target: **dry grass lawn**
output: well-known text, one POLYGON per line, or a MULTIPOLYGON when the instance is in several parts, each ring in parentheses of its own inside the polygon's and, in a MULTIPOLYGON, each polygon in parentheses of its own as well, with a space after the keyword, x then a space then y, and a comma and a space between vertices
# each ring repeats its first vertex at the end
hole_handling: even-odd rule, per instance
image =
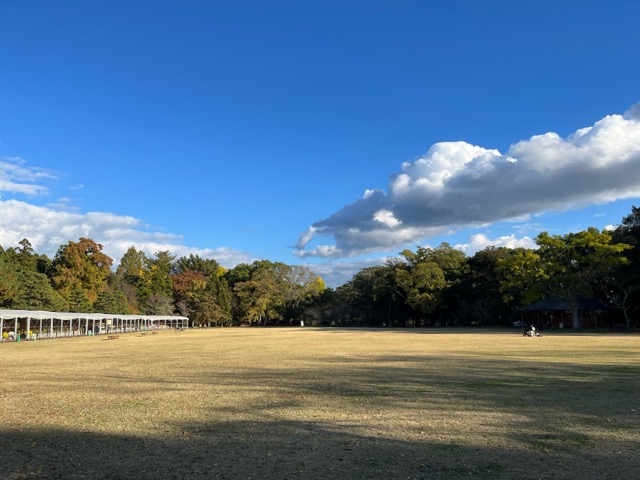
POLYGON ((433 479, 456 478, 501 479, 640 479, 640 336, 629 334, 588 334, 552 333, 541 338, 523 338, 519 331, 272 328, 236 328, 165 332, 158 335, 125 334, 115 341, 102 336, 5 344, 0 345, 2 372, 0 391, 0 479, 56 478, 119 479, 223 478, 242 479, 433 479))

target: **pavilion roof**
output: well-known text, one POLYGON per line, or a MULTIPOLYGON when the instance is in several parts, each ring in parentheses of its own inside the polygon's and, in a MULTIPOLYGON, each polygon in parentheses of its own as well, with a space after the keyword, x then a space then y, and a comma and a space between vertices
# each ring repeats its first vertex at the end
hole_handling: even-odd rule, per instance
MULTIPOLYGON (((553 298, 548 298, 532 303, 517 310, 522 311, 547 311, 570 310, 572 309, 571 303, 567 299, 553 298)), ((576 302, 579 310, 606 310, 610 308, 606 303, 598 299, 581 296, 576 297, 576 302)))

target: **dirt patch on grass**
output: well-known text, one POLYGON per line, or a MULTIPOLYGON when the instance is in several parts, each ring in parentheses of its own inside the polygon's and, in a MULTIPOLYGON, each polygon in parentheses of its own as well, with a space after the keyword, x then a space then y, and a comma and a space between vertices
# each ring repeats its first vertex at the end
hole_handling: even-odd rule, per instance
POLYGON ((640 478, 639 399, 640 337, 629 335, 547 335, 542 338, 524 338, 517 332, 475 332, 431 330, 287 329, 234 328, 202 330, 146 336, 132 333, 110 341, 89 337, 0 345, 4 376, 0 392, 0 478, 128 478, 313 478, 481 478, 485 479, 640 478))

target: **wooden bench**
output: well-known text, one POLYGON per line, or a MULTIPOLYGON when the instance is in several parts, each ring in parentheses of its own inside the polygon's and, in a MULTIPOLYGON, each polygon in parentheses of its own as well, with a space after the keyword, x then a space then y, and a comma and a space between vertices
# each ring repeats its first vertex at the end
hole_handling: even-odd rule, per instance
POLYGON ((112 340, 119 339, 119 335, 109 335, 108 338, 108 340, 112 340))

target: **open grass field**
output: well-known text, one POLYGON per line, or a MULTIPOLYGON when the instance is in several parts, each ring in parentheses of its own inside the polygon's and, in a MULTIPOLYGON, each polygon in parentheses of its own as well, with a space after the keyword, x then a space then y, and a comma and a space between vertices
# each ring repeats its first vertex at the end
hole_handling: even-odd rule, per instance
POLYGON ((589 334, 551 333, 541 338, 523 338, 519 330, 392 330, 289 328, 236 328, 162 332, 158 335, 122 334, 116 341, 99 336, 0 345, 0 479, 54 478, 67 479, 263 478, 272 479, 436 479, 453 478, 504 479, 640 479, 640 336, 631 334, 589 334))

